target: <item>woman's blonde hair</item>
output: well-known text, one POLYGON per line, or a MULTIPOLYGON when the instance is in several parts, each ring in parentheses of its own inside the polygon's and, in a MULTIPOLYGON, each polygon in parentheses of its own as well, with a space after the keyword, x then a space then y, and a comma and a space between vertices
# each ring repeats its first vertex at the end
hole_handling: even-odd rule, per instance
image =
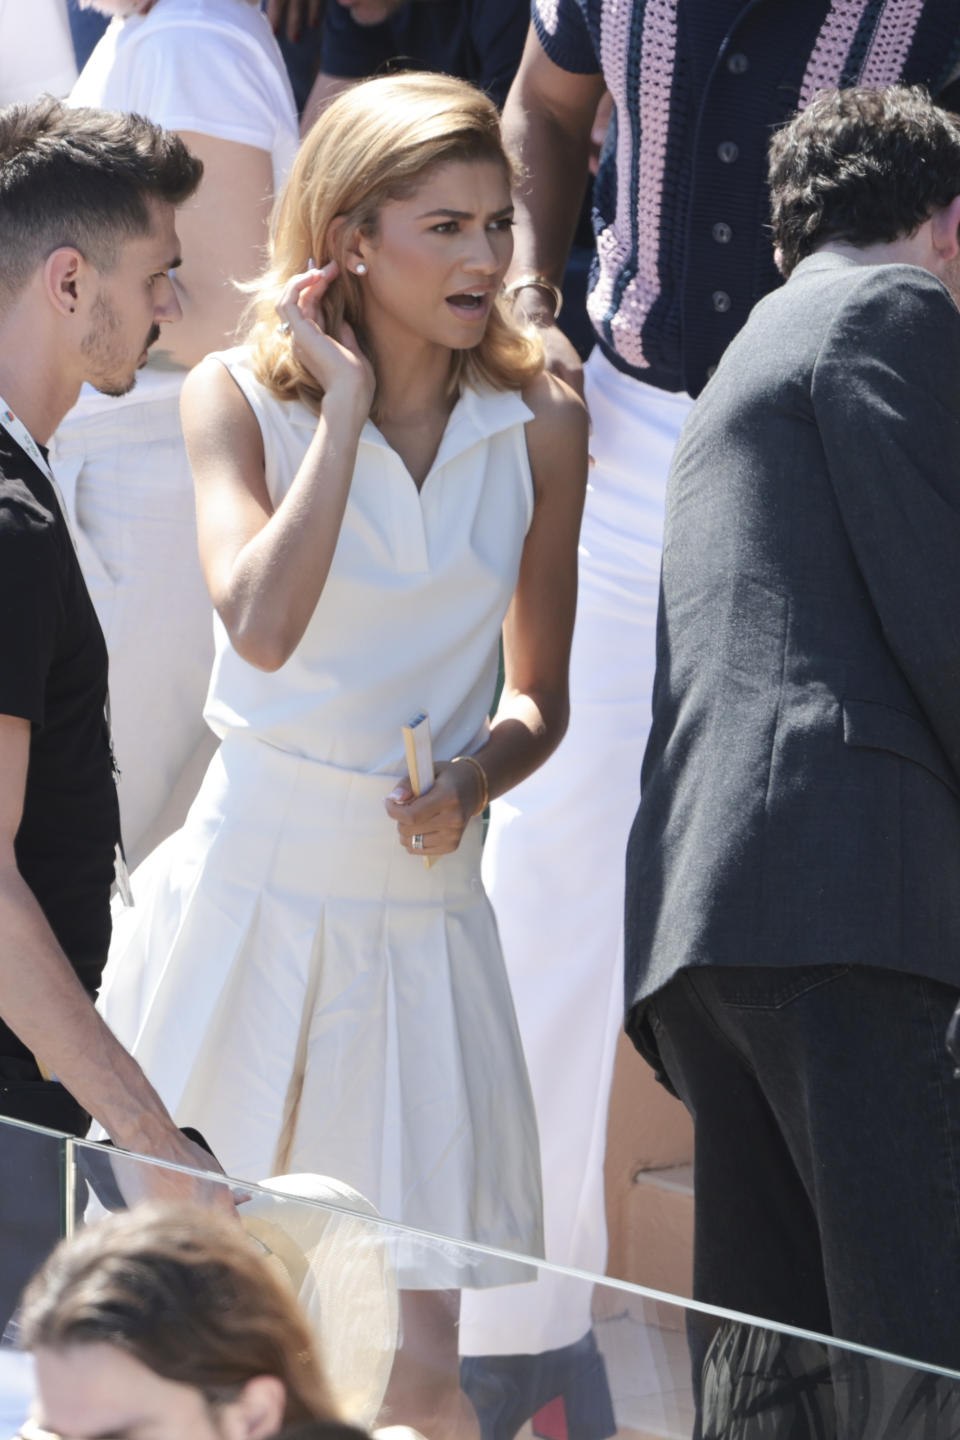
POLYGON ((122 1350, 163 1378, 197 1388, 213 1408, 234 1400, 249 1380, 264 1373, 280 1378, 286 1391, 284 1426, 338 1418, 307 1324, 293 1295, 272 1272, 239 1225, 208 1210, 182 1205, 149 1204, 113 1216, 60 1243, 28 1286, 24 1296, 20 1342, 23 1349, 104 1343, 122 1350))
MULTIPOLYGON (((281 399, 299 398, 316 410, 324 393, 313 376, 294 356, 289 338, 279 333, 274 305, 290 277, 305 270, 309 256, 319 264, 336 259, 341 272, 322 302, 323 326, 334 335, 346 318, 371 362, 376 364, 363 323, 362 283, 345 265, 348 244, 357 234, 376 237, 379 209, 385 202, 411 196, 433 168, 452 162, 492 161, 501 164, 512 180, 513 170, 502 144, 497 108, 482 92, 463 81, 431 73, 409 73, 370 80, 345 91, 329 105, 305 138, 276 209, 267 271, 253 284, 248 337, 258 378, 281 399)), ((473 349, 453 351, 449 392, 456 394, 463 383, 483 382, 496 389, 519 389, 543 369, 542 347, 536 334, 518 329, 498 300, 493 307, 482 341, 473 349)))

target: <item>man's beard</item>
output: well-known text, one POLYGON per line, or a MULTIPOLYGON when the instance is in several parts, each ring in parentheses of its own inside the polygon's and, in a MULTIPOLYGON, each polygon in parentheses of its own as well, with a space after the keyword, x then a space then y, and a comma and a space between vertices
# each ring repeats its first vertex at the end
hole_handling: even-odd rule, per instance
MULTIPOLYGON (((95 301, 92 312, 91 327, 81 343, 82 353, 92 362, 90 382, 99 392, 112 397, 119 397, 128 393, 136 383, 138 365, 128 370, 131 362, 118 337, 120 327, 116 312, 104 296, 100 295, 95 301)), ((145 341, 145 351, 160 337, 160 327, 154 322, 145 341)))

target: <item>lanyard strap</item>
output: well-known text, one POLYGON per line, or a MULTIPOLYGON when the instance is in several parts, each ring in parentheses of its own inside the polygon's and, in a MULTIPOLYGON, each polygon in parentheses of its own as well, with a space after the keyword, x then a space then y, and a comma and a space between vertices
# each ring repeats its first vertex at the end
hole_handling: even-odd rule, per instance
POLYGON ((48 460, 33 437, 19 418, 0 395, 0 424, 10 437, 46 477, 51 485, 75 551, 77 550, 77 543, 64 498, 48 460))

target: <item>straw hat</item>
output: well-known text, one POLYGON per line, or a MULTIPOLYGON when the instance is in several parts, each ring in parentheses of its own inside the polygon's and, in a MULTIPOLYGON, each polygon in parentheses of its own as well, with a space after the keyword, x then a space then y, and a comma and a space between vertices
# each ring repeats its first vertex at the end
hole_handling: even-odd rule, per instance
POLYGON ((381 1408, 398 1342, 399 1311, 396 1277, 375 1207, 353 1188, 329 1177, 301 1173, 261 1181, 261 1190, 239 1207, 240 1219, 246 1231, 262 1248, 270 1263, 292 1286, 313 1329, 333 1397, 347 1420, 369 1430, 381 1408))

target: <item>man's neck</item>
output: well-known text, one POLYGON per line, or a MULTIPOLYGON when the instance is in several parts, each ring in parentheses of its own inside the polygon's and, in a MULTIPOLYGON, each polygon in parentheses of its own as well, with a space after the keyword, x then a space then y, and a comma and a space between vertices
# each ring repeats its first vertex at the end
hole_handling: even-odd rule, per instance
POLYGON ((896 263, 909 264, 930 269, 931 246, 929 239, 929 222, 912 234, 899 237, 895 240, 859 246, 843 240, 832 240, 824 243, 813 253, 831 253, 840 255, 862 265, 875 265, 896 263))
POLYGON ((25 344, 18 346, 14 337, 0 327, 0 395, 8 407, 15 413, 38 444, 45 446, 61 421, 76 402, 80 389, 79 382, 69 380, 58 372, 55 357, 44 357, 25 344))

